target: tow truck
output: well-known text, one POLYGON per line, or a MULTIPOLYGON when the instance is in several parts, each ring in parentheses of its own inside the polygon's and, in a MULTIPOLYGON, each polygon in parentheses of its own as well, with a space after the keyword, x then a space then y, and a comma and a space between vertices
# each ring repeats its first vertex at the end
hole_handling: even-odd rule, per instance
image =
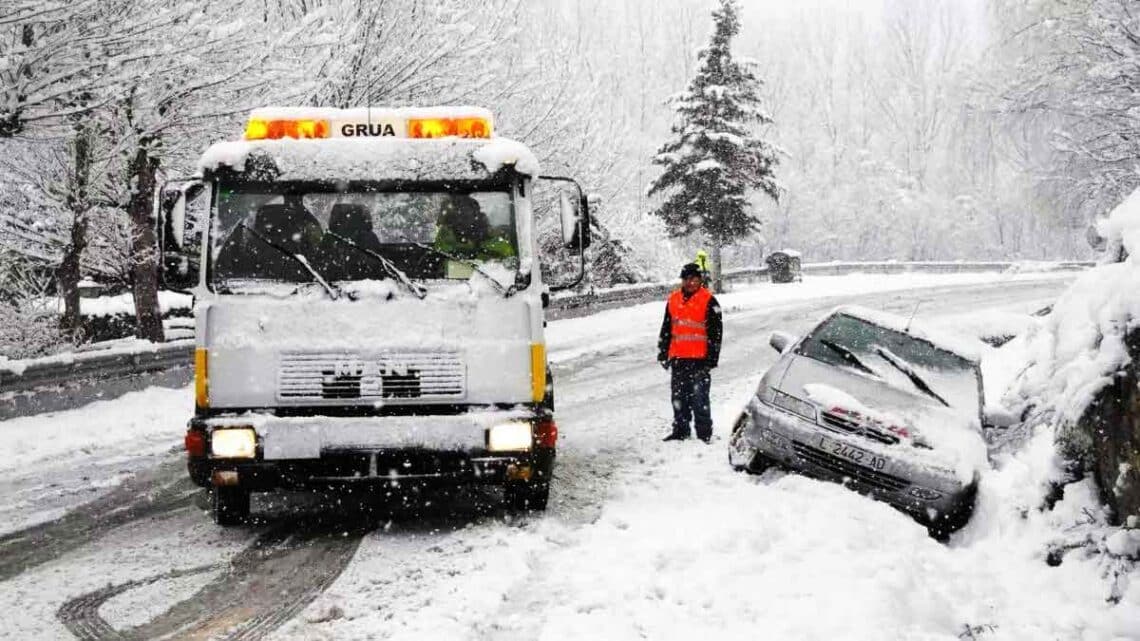
POLYGON ((241 140, 216 143, 202 154, 195 177, 163 185, 157 214, 163 286, 195 295, 194 409, 185 437, 189 476, 209 491, 212 516, 219 525, 243 524, 250 515, 251 493, 291 489, 408 488, 475 483, 501 485, 507 510, 544 510, 548 500, 558 435, 543 331, 550 291, 575 285, 584 275, 583 252, 590 242, 589 202, 579 184, 571 178, 542 176, 535 156, 524 144, 494 135, 494 115, 480 107, 375 109, 263 108, 251 112, 241 140), (538 186, 559 218, 554 226, 569 254, 578 256, 577 281, 544 284, 536 221, 538 186))

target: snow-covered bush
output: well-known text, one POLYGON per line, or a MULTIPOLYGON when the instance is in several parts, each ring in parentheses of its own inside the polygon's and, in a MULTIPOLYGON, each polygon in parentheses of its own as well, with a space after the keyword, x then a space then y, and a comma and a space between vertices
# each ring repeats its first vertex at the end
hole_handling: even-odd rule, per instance
POLYGON ((51 286, 52 275, 50 271, 11 251, 0 251, 0 359, 20 359, 46 355, 54 352, 70 341, 60 330, 60 317, 58 307, 43 302, 51 299, 45 296, 51 286))
POLYGON ((1029 331, 1024 344, 1026 359, 1023 371, 1006 396, 1006 404, 1026 416, 1030 425, 1054 428, 1062 453, 1095 477, 1107 502, 1117 511, 1116 518, 1122 522, 1128 515, 1140 515, 1140 391, 1137 387, 1140 376, 1140 226, 1140 190, 1135 191, 1097 226, 1107 241, 1105 257, 1098 266, 1081 275, 1059 298, 1051 313, 1029 331))

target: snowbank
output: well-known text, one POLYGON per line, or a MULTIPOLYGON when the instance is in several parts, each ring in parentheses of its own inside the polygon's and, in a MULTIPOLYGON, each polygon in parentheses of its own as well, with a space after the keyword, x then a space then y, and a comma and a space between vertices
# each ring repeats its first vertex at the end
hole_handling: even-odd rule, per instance
POLYGON ((1056 424, 1076 422, 1092 400, 1130 360, 1124 341, 1127 334, 1140 326, 1140 190, 1136 191, 1100 223, 1100 231, 1107 238, 1110 253, 1122 247, 1129 256, 1121 262, 1099 265, 1081 274, 1056 302, 1052 312, 1040 323, 1030 328, 1026 346, 1027 368, 1006 399, 1010 405, 1022 408, 1033 406, 1054 412, 1056 424))

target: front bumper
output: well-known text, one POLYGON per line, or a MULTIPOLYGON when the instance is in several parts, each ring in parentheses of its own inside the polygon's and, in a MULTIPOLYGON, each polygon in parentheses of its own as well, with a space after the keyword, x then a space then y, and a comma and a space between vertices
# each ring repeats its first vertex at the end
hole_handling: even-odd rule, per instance
POLYGON ((195 418, 189 424, 190 433, 199 433, 207 445, 205 455, 189 456, 189 473, 198 485, 236 485, 251 490, 327 488, 366 484, 394 486, 451 485, 474 483, 502 483, 510 480, 548 477, 555 451, 551 443, 534 442, 529 450, 498 452, 488 450, 487 433, 490 426, 507 421, 526 421, 536 426, 542 417, 530 411, 487 411, 445 416, 309 417, 286 418, 260 414, 195 418), (255 458, 239 459, 218 458, 209 454, 210 434, 217 429, 252 426, 258 436, 255 458))
POLYGON ((929 523, 958 512, 973 498, 973 485, 964 485, 951 470, 917 462, 890 450, 894 446, 884 447, 856 436, 827 429, 810 420, 771 406, 754 396, 745 411, 745 421, 736 440, 739 444, 732 456, 738 457, 744 452, 756 452, 785 467, 813 477, 841 483, 850 488, 899 508, 921 521, 929 523), (820 446, 824 443, 838 443, 872 453, 881 465, 873 467, 859 464, 820 446))

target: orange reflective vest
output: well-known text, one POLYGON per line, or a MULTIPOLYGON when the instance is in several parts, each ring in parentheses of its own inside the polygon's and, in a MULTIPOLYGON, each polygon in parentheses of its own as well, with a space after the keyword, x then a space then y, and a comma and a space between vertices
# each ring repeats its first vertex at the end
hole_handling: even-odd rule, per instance
POLYGON ((680 288, 673 292, 668 300, 667 307, 671 322, 671 338, 668 351, 668 358, 693 359, 705 359, 708 355, 708 339, 706 319, 709 302, 712 296, 708 289, 702 287, 686 300, 680 288))

